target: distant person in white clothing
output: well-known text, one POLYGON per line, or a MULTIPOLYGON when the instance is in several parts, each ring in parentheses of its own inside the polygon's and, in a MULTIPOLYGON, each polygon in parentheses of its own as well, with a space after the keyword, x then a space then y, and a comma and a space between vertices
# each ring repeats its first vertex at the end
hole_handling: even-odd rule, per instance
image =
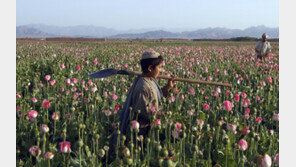
POLYGON ((257 55, 257 58, 261 60, 266 61, 266 60, 268 56, 271 51, 271 47, 269 42, 267 40, 268 36, 265 32, 262 36, 262 41, 258 41, 256 46, 255 51, 257 55))

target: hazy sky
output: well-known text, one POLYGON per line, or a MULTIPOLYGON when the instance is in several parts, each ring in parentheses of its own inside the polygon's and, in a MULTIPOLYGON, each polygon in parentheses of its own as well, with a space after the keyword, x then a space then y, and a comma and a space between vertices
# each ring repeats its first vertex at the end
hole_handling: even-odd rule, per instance
POLYGON ((90 25, 99 26, 121 30, 146 28, 189 29, 194 29, 210 27, 222 27, 243 29, 252 26, 264 25, 270 27, 279 27, 279 0, 145 0, 56 0, 16 0, 16 25, 33 24, 43 24, 61 26, 90 25))

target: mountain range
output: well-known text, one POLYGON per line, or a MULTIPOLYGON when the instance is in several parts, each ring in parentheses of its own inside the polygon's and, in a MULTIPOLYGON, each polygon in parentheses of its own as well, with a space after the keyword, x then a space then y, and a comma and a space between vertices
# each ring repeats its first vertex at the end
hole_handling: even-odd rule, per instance
POLYGON ((239 29, 234 29, 215 27, 217 28, 208 28, 198 29, 194 31, 172 32, 167 30, 159 29, 133 29, 125 31, 119 31, 111 28, 99 27, 90 25, 90 26, 81 25, 77 26, 68 26, 64 27, 48 25, 40 24, 27 24, 29 25, 16 26, 16 38, 35 38, 58 37, 74 37, 97 38, 111 38, 134 39, 140 38, 143 39, 153 39, 168 38, 191 39, 227 39, 235 37, 255 37, 260 38, 263 33, 267 33, 269 36, 269 38, 279 38, 279 28, 270 28, 262 25, 250 27, 243 30, 239 29))

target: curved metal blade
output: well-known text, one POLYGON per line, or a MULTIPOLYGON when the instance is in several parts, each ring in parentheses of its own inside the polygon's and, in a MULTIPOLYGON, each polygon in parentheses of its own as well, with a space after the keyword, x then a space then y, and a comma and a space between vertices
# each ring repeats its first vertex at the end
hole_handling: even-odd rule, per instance
POLYGON ((108 77, 114 75, 116 75, 118 70, 117 70, 113 68, 107 68, 109 69, 104 69, 93 73, 89 75, 90 77, 97 78, 103 78, 108 77))

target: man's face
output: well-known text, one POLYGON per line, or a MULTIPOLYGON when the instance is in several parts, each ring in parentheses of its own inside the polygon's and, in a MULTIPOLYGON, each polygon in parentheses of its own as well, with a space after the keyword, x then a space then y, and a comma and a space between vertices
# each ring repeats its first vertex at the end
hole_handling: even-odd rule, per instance
POLYGON ((158 65, 153 69, 151 67, 151 75, 153 78, 157 78, 160 72, 160 68, 162 67, 163 63, 161 63, 158 65))
POLYGON ((262 40, 265 41, 267 40, 267 37, 266 36, 262 36, 262 40))

